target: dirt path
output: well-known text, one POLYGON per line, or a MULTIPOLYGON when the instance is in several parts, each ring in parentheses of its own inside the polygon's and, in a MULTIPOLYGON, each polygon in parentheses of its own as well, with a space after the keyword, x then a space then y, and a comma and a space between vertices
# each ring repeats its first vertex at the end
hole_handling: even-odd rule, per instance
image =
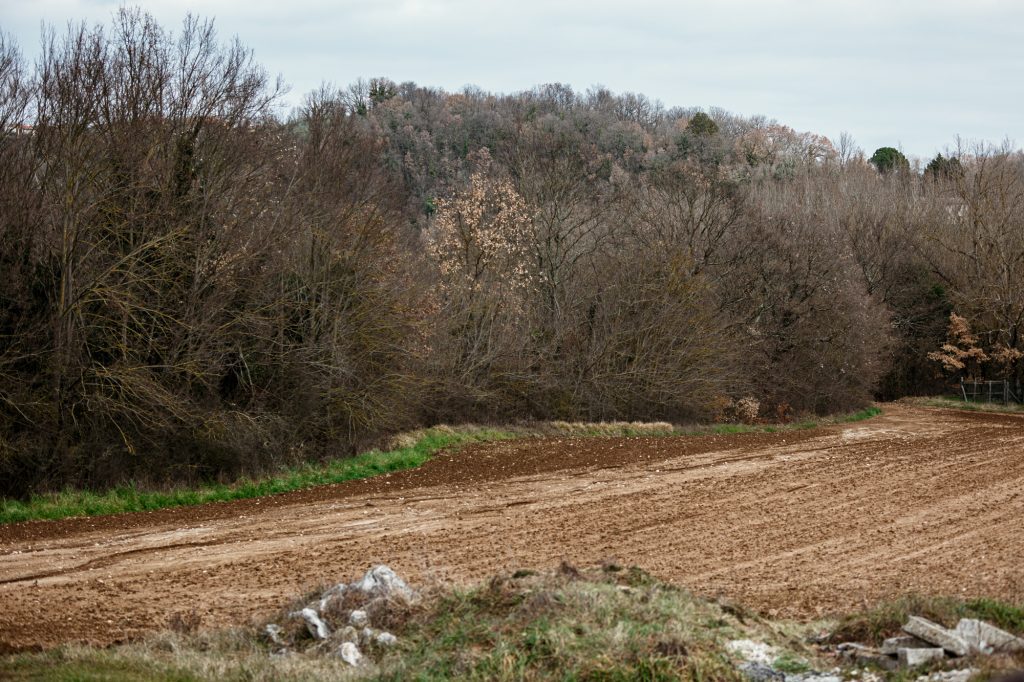
POLYGON ((274 610, 313 585, 352 578, 374 563, 387 563, 414 583, 477 580, 504 569, 552 566, 562 559, 585 565, 608 559, 635 565, 703 594, 723 594, 751 606, 792 616, 812 616, 907 592, 1024 598, 1024 417, 934 410, 888 404, 884 415, 866 422, 803 432, 672 438, 526 440, 475 447, 433 460, 419 470, 263 499, 160 512, 0 527, 0 651, 68 642, 114 643, 166 625, 171 614, 197 610, 206 625, 237 623, 274 610))

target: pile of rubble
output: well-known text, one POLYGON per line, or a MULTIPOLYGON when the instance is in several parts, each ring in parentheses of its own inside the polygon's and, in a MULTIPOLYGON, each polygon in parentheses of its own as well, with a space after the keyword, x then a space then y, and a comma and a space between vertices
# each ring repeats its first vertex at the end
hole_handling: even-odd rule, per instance
MULTIPOLYGON (((796 672, 784 665, 783 651, 766 643, 744 639, 726 642, 727 650, 742 661, 737 667, 749 682, 837 682, 857 678, 865 682, 881 682, 885 671, 902 671, 924 666, 941 666, 950 668, 917 677, 915 682, 966 682, 978 671, 970 665, 977 664, 980 657, 1002 654, 1024 654, 1024 640, 981 620, 961 618, 955 628, 949 629, 923 618, 910 616, 902 628, 904 634, 887 639, 877 648, 854 642, 840 643, 834 650, 846 664, 825 672, 806 670, 796 672)), ((813 643, 823 644, 828 638, 824 635, 811 639, 813 643)), ((832 653, 833 648, 825 646, 822 653, 832 653)))
POLYGON ((265 635, 275 648, 274 655, 284 655, 312 639, 314 650, 330 652, 353 666, 361 665, 365 657, 363 652, 375 647, 382 648, 390 647, 398 641, 396 636, 387 631, 373 628, 373 623, 388 620, 388 614, 406 608, 416 600, 417 595, 393 570, 382 564, 371 569, 359 580, 350 584, 340 583, 326 590, 319 598, 300 609, 287 614, 284 626, 273 623, 265 625, 265 635))
POLYGON ((955 628, 949 629, 923 618, 910 616, 902 628, 905 635, 886 639, 878 649, 855 643, 840 644, 837 648, 842 655, 856 662, 871 663, 885 669, 910 668, 951 658, 998 654, 1010 654, 1024 652, 1024 640, 983 621, 975 619, 961 619, 955 628))

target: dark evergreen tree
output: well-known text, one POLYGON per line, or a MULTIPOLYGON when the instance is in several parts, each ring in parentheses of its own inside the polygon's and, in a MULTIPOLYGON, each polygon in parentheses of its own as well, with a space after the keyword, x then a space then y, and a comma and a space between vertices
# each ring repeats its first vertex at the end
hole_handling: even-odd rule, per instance
POLYGON ((901 172, 905 172, 909 170, 909 162, 903 153, 892 147, 882 147, 877 149, 868 161, 875 166, 878 171, 884 174, 894 171, 901 172))

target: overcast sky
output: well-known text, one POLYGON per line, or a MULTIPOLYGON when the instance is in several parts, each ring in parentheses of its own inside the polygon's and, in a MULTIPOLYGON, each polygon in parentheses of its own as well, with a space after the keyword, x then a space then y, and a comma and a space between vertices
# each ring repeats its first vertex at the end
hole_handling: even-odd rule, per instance
MULTIPOLYGON (((222 37, 239 36, 273 74, 280 73, 293 89, 288 98, 293 103, 322 82, 344 85, 360 77, 381 76, 454 90, 471 83, 489 91, 511 92, 550 82, 568 83, 580 91, 599 83, 616 92, 638 91, 669 106, 721 107, 743 115, 762 114, 800 130, 810 130, 835 138, 848 130, 868 153, 880 145, 899 146, 909 155, 928 157, 952 144, 957 135, 972 140, 1024 142, 1024 3, 1017 0, 663 0, 517 0, 509 3, 480 0, 159 0, 139 3, 166 26, 177 27, 187 11, 215 18, 222 37)), ((13 34, 30 59, 38 53, 40 22, 107 21, 121 3, 102 0, 0 0, 0 30, 13 34)))

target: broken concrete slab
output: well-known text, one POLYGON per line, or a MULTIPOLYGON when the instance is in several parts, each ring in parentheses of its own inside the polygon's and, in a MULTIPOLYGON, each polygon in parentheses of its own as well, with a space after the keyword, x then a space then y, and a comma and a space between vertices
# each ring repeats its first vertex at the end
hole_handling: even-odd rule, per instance
POLYGON ((971 646, 958 634, 924 618, 911 615, 903 627, 904 632, 915 636, 937 647, 941 647, 952 654, 958 656, 964 656, 971 652, 971 646))
POLYGON ((1012 653, 1024 651, 1024 640, 1012 634, 983 621, 975 619, 960 619, 954 631, 978 652, 987 654, 996 653, 1012 653))
POLYGON ((892 658, 884 654, 879 650, 865 645, 853 642, 846 642, 839 644, 836 648, 840 655, 846 659, 858 665, 867 665, 876 667, 887 670, 893 670, 897 668, 897 662, 892 658))
POLYGON ((910 649, 917 648, 928 648, 928 643, 912 635, 903 635, 885 639, 879 650, 883 655, 896 656, 900 648, 906 648, 910 649))
POLYGON ((890 671, 896 670, 899 666, 898 661, 893 657, 876 652, 874 653, 858 652, 852 658, 853 662, 859 666, 867 666, 890 671))
POLYGON ((945 660, 945 649, 940 647, 933 648, 900 648, 898 651, 898 658, 900 665, 907 667, 915 667, 935 661, 945 660))

